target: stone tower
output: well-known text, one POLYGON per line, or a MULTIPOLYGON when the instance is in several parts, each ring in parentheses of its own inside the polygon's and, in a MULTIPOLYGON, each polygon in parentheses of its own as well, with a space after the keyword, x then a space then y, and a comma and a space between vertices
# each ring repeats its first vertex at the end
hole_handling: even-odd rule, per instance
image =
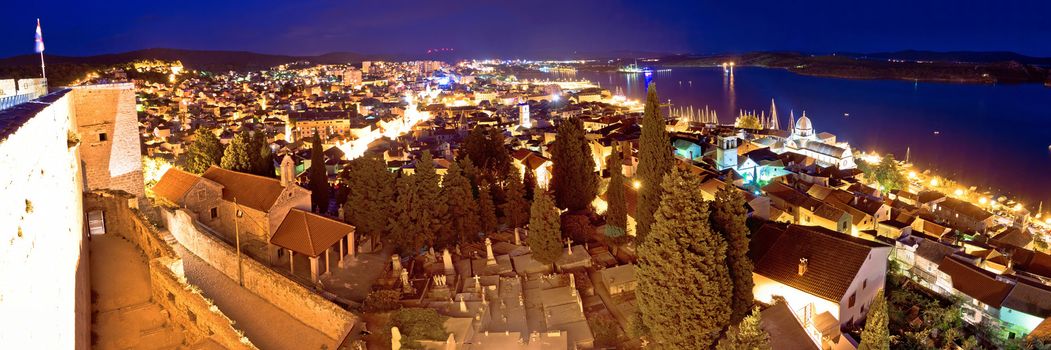
POLYGON ((723 170, 737 167, 738 161, 738 152, 737 154, 738 141, 737 137, 733 135, 719 135, 717 139, 716 160, 718 170, 723 170))
POLYGON ((286 154, 283 159, 280 165, 280 175, 281 183, 282 187, 287 187, 291 184, 295 183, 295 171, 294 167, 295 165, 290 155, 286 154))
POLYGON ((83 164, 84 187, 87 191, 103 189, 121 190, 141 197, 145 195, 139 134, 134 86, 130 83, 81 86, 72 89, 72 110, 75 114, 77 129, 81 142, 80 153, 83 164))

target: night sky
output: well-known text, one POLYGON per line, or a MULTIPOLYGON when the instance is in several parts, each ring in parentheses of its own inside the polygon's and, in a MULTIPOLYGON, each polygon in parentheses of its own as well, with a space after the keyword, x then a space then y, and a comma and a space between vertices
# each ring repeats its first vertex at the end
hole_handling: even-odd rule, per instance
POLYGON ((337 51, 392 54, 420 54, 431 48, 447 47, 477 57, 520 57, 559 53, 631 50, 677 53, 707 53, 764 50, 792 50, 817 53, 838 52, 876 52, 909 49, 936 50, 1007 50, 1035 56, 1051 56, 1051 0, 998 1, 944 0, 879 1, 845 0, 784 1, 780 0, 724 1, 531 0, 527 1, 477 0, 439 1, 270 0, 148 1, 107 0, 99 1, 16 0, 5 3, 0 15, 0 57, 32 53, 34 19, 41 18, 48 54, 89 55, 158 47, 254 51, 266 53, 309 55, 337 51))

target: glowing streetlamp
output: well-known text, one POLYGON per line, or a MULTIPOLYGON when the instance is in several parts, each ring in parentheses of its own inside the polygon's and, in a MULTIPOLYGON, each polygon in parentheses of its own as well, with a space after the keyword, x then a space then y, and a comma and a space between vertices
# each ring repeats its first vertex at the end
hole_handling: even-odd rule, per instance
POLYGON ((634 189, 638 189, 641 188, 641 182, 637 180, 635 180, 632 185, 634 189))
POLYGON ((980 204, 985 205, 988 201, 988 199, 986 197, 982 197, 978 199, 980 204))
POLYGON ((935 187, 939 186, 938 185, 938 180, 936 178, 932 178, 930 181, 930 186, 935 187))
POLYGON ((963 196, 964 192, 963 189, 956 189, 955 192, 954 192, 957 197, 959 197, 963 196))
POLYGON ((908 178, 913 179, 914 179, 918 176, 917 175, 915 171, 910 171, 908 174, 908 178))

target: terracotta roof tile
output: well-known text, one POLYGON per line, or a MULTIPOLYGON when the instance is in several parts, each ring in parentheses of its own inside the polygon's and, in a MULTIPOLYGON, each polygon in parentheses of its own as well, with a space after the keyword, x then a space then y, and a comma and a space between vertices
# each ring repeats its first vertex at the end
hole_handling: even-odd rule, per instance
POLYGON ((193 184, 199 180, 198 176, 173 167, 168 170, 160 179, 153 188, 153 192, 157 195, 174 203, 180 203, 183 197, 193 184))
POLYGON ((224 186, 222 195, 224 200, 233 202, 236 197, 238 204, 264 212, 268 212, 284 189, 278 179, 243 173, 212 166, 201 177, 214 181, 224 186))
POLYGON ((316 257, 324 253, 324 251, 346 236, 352 234, 356 230, 353 226, 322 216, 295 208, 292 208, 277 229, 270 241, 274 244, 311 257, 316 257))

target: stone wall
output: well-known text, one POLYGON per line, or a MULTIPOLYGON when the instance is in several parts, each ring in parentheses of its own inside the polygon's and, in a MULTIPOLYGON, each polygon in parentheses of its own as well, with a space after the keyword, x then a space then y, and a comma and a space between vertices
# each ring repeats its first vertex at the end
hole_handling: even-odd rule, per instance
POLYGON ((144 181, 142 169, 141 150, 134 88, 133 84, 105 84, 77 87, 73 88, 73 109, 76 115, 77 129, 82 141, 81 156, 84 162, 85 190, 110 189, 122 190, 140 197, 144 196, 144 181))
POLYGON ((137 246, 147 256, 152 296, 152 300, 167 311, 172 321, 184 331, 184 336, 188 343, 195 343, 201 339, 208 338, 228 349, 255 349, 254 345, 238 330, 233 326, 233 322, 202 294, 198 288, 187 282, 183 269, 183 263, 175 251, 161 236, 157 228, 143 219, 139 212, 131 207, 138 200, 132 195, 104 192, 84 193, 84 211, 103 210, 105 217, 106 234, 113 234, 125 238, 137 246))
POLYGON ((87 349, 90 345, 90 282, 81 198, 80 161, 76 145, 68 142, 67 132, 75 127, 68 90, 61 90, 44 97, 36 102, 26 103, 0 111, 0 348, 87 349))
MULTIPOLYGON (((356 317, 346 310, 255 260, 246 257, 242 261, 244 287, 308 326, 313 328, 333 339, 333 343, 343 338, 356 322, 356 317)), ((234 280, 238 280, 238 262, 236 249, 198 228, 191 215, 182 209, 163 209, 162 215, 169 231, 182 245, 212 266, 234 280)))

